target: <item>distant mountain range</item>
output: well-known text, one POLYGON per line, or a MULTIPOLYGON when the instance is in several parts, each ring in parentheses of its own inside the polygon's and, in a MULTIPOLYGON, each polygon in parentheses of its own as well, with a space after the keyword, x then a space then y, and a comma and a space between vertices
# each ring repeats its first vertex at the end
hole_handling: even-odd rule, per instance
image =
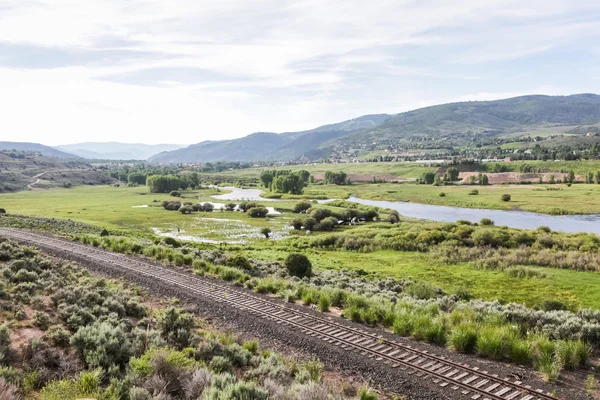
POLYGON ((145 160, 161 152, 176 150, 185 147, 185 145, 169 144, 159 144, 155 145, 139 144, 133 144, 114 142, 108 142, 104 143, 98 142, 88 142, 56 146, 57 149, 88 159, 119 160, 145 160))
POLYGON ((221 141, 205 141, 188 147, 173 151, 161 153, 149 159, 150 162, 195 162, 238 161, 281 160, 295 159, 305 156, 313 158, 319 158, 318 152, 329 143, 356 132, 372 129, 391 117, 387 114, 379 114, 375 115, 368 115, 334 124, 322 126, 308 131, 281 133, 259 132, 237 139, 221 141))
POLYGON ((8 142, 4 141, 0 143, 0 150, 9 150, 7 151, 15 150, 20 151, 35 152, 39 153, 44 156, 48 157, 52 157, 68 159, 79 159, 80 157, 76 155, 51 147, 36 143, 24 142, 8 142))
POLYGON ((206 141, 184 148, 155 155, 148 161, 162 163, 231 161, 260 161, 293 160, 301 158, 316 159, 329 155, 333 149, 358 149, 376 148, 378 144, 384 149, 391 144, 406 143, 406 147, 410 149, 410 142, 438 141, 441 148, 454 144, 446 140, 447 135, 461 136, 461 144, 472 144, 475 136, 499 136, 551 126, 573 127, 600 123, 600 96, 593 94, 579 94, 568 96, 555 96, 533 95, 494 101, 479 101, 444 104, 392 115, 385 114, 369 115, 307 131, 276 134, 263 132, 255 133, 238 139, 219 141, 206 141))

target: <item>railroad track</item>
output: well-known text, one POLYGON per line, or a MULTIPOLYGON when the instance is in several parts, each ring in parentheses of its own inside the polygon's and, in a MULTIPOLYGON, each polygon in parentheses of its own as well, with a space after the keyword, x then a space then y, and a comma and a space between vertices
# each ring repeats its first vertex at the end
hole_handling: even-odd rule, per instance
POLYGON ((414 348, 409 345, 383 338, 365 330, 352 327, 336 321, 334 317, 320 317, 288 306, 284 303, 254 295, 245 290, 233 287, 224 283, 213 282, 122 255, 61 239, 53 238, 25 231, 0 228, 0 235, 17 241, 39 246, 48 250, 57 250, 82 257, 117 272, 122 271, 158 280, 220 303, 248 312, 256 316, 295 328, 307 335, 318 338, 349 351, 354 351, 395 368, 399 368, 422 379, 429 379, 440 386, 444 392, 458 392, 467 398, 474 400, 559 400, 552 395, 518 381, 500 377, 478 368, 458 363, 444 357, 414 348))

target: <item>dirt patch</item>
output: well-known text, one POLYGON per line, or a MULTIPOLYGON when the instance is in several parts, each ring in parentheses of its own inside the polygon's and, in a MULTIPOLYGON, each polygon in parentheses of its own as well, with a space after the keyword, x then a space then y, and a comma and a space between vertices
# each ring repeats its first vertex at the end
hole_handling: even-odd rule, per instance
MULTIPOLYGON (((568 174, 564 173, 528 173, 506 172, 502 173, 485 173, 487 176, 490 184, 524 183, 522 182, 533 183, 539 183, 540 176, 542 177, 544 183, 549 183, 552 175, 556 181, 564 181, 567 177, 568 174)), ((474 176, 476 180, 479 176, 479 172, 460 172, 458 177, 462 180, 458 183, 464 184, 468 184, 471 176, 474 176)), ((576 182, 585 182, 585 177, 576 174, 575 179, 576 182)))
MULTIPOLYGON (((348 179, 354 182, 390 182, 395 183, 411 181, 415 181, 415 178, 404 178, 395 176, 391 174, 347 174, 348 179)), ((323 173, 312 174, 315 180, 324 180, 325 174, 323 173)))

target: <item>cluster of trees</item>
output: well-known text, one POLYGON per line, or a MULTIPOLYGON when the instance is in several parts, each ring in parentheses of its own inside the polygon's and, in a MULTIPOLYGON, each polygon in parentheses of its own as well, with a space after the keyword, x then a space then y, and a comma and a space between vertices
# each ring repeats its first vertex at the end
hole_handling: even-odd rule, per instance
POLYGON ((324 176, 324 180, 326 184, 345 185, 351 184, 350 183, 350 181, 346 173, 342 171, 338 172, 327 171, 324 176))
POLYGON ((279 193, 301 194, 304 188, 308 183, 311 177, 310 172, 303 170, 297 172, 293 172, 289 170, 266 170, 261 173, 260 178, 263 186, 274 192, 279 193))
POLYGON ((172 175, 152 175, 147 178, 147 182, 146 184, 149 188, 151 193, 169 193, 172 191, 176 191, 181 188, 183 188, 183 181, 179 177, 172 175))
POLYGON ((312 207, 309 202, 303 201, 296 204, 293 210, 296 213, 305 213, 306 217, 299 219, 294 219, 291 224, 294 229, 299 230, 304 229, 308 231, 331 231, 341 223, 345 222, 350 223, 360 221, 372 221, 379 218, 379 213, 373 208, 367 208, 363 210, 355 208, 347 208, 340 212, 330 210, 332 209, 321 207, 312 207))

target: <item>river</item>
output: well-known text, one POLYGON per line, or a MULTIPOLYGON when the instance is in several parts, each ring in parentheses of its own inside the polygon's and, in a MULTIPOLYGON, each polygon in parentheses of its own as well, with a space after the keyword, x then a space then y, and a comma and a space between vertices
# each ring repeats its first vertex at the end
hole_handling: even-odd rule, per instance
MULTIPOLYGON (((585 232, 600 234, 600 214, 584 215, 572 215, 556 216, 524 211, 513 211, 465 208, 422 204, 405 202, 396 202, 377 200, 367 200, 352 196, 347 201, 366 205, 397 210, 403 216, 413 218, 447 222, 454 222, 458 220, 467 220, 473 222, 478 222, 483 218, 488 218, 494 221, 496 225, 525 229, 535 229, 541 226, 547 226, 553 230, 572 233, 585 232)), ((220 200, 238 201, 243 200, 262 201, 279 201, 275 199, 265 199, 260 197, 261 189, 244 189, 232 187, 223 188, 231 191, 231 193, 219 195, 213 197, 220 200)), ((322 200, 318 203, 324 203, 329 200, 322 200)))

